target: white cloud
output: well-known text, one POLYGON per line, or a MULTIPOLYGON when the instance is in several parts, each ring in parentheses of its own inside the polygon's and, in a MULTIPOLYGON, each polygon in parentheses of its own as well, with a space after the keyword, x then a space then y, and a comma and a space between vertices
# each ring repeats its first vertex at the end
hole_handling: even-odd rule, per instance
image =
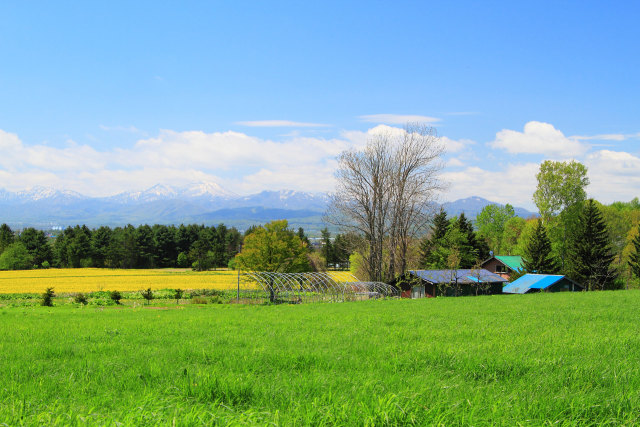
POLYGON ((586 188, 589 195, 604 203, 610 203, 614 201, 627 201, 640 196, 640 158, 627 152, 621 152, 606 150, 602 150, 589 154, 586 159, 585 163, 588 169, 588 174, 591 184, 586 188))
POLYGON ((459 158, 455 158, 455 157, 447 160, 445 164, 446 167, 461 167, 465 165, 459 158))
POLYGON ((521 164, 508 164, 504 169, 497 171, 491 171, 476 167, 468 167, 460 171, 445 171, 442 176, 443 180, 449 183, 449 188, 446 196, 447 200, 454 200, 471 196, 479 196, 495 202, 506 203, 531 209, 535 209, 532 199, 532 195, 536 187, 536 180, 535 176, 540 165, 536 163, 523 163, 521 164))
POLYGON ((566 137, 560 130, 555 129, 553 125, 546 123, 535 121, 530 121, 524 127, 523 132, 505 129, 497 133, 494 141, 488 144, 494 148, 499 148, 515 154, 524 153, 540 154, 548 156, 557 156, 568 158, 584 154, 589 147, 576 139, 566 137))
POLYGON ((44 145, 24 145, 17 135, 0 130, 0 171, 1 187, 11 190, 17 190, 36 185, 62 187, 90 195, 108 195, 127 190, 139 189, 159 183, 180 184, 196 181, 214 181, 235 192, 242 193, 258 191, 270 188, 286 188, 309 191, 327 191, 332 189, 336 156, 346 149, 362 147, 362 141, 345 137, 330 139, 312 138, 296 136, 279 141, 266 140, 237 132, 206 133, 199 131, 177 132, 163 129, 156 137, 140 140, 129 148, 116 148, 105 151, 98 151, 89 146, 69 142, 67 147, 57 148, 44 145))
POLYGON ((578 140, 597 140, 618 141, 624 141, 630 139, 635 139, 640 138, 640 132, 632 134, 603 134, 587 136, 572 136, 571 138, 578 140))
POLYGON ((304 122, 300 122, 285 120, 260 120, 256 121, 241 121, 235 123, 243 126, 254 127, 327 127, 332 126, 327 124, 314 123, 304 122))
POLYGON ((444 136, 439 137, 439 138, 444 147, 447 152, 452 153, 460 152, 469 146, 475 144, 475 141, 467 139, 454 140, 444 136))
POLYGON ((441 121, 441 119, 428 116, 418 115, 411 115, 389 114, 374 114, 372 115, 363 115, 358 117, 363 121, 374 123, 394 124, 398 124, 403 125, 407 123, 416 122, 426 123, 430 124, 434 124, 441 121))

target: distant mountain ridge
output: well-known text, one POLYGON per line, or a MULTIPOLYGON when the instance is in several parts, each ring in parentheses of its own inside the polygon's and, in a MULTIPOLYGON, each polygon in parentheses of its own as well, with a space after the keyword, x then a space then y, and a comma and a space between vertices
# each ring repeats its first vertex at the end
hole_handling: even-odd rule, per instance
MULTIPOLYGON (((102 225, 117 226, 131 224, 165 224, 198 223, 213 224, 222 223, 244 229, 253 224, 258 224, 281 218, 288 219, 293 227, 301 226, 310 231, 317 231, 324 227, 322 216, 329 201, 329 195, 325 193, 312 193, 289 190, 269 191, 243 196, 231 192, 212 182, 197 182, 181 187, 158 184, 142 191, 129 191, 106 197, 89 197, 73 191, 41 187, 15 192, 0 189, 0 223, 5 222, 14 227, 34 226, 39 228, 58 227, 80 224, 95 227, 102 225)), ((471 197, 442 204, 450 216, 459 215, 462 211, 472 220, 487 204, 498 204, 479 197, 471 197)), ((515 208, 516 215, 526 218, 536 214, 521 208, 515 208)))

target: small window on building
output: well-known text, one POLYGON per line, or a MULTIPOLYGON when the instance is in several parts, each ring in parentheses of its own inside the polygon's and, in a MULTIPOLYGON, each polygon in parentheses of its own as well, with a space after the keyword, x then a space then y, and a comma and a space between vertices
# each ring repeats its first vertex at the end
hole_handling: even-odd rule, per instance
POLYGON ((497 264, 495 270, 496 273, 506 273, 508 272, 506 266, 501 264, 497 264))

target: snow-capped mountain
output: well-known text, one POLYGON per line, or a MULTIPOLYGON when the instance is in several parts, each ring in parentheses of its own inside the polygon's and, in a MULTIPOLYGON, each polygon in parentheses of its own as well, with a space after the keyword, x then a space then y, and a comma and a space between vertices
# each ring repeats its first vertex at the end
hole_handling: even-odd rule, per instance
MULTIPOLYGON (((284 218, 289 220, 292 226, 318 231, 323 227, 322 218, 329 201, 327 193, 310 193, 290 190, 266 191, 251 195, 239 196, 212 182, 200 182, 179 187, 157 184, 145 190, 125 192, 109 197, 88 197, 72 191, 41 187, 35 187, 24 191, 12 192, 0 189, 0 221, 16 227, 30 226, 43 227, 85 224, 89 226, 138 224, 223 223, 243 229, 253 224, 259 224, 275 219, 284 218)), ((451 217, 464 212, 472 221, 483 207, 495 203, 477 196, 442 204, 451 217)), ((515 208, 516 215, 526 217, 536 214, 521 208, 515 208)))
POLYGON ((157 184, 143 191, 136 191, 124 192, 104 199, 124 204, 131 203, 150 202, 162 200, 178 199, 183 200, 197 199, 208 201, 213 201, 216 199, 230 199, 228 198, 239 197, 233 193, 226 190, 216 183, 206 182, 199 182, 180 187, 176 186, 169 186, 161 184, 157 184))
POLYGON ((57 202, 72 201, 84 199, 88 198, 74 191, 66 190, 59 190, 52 187, 39 186, 35 186, 28 189, 13 193, 13 200, 17 200, 25 202, 34 201, 55 201, 57 202))

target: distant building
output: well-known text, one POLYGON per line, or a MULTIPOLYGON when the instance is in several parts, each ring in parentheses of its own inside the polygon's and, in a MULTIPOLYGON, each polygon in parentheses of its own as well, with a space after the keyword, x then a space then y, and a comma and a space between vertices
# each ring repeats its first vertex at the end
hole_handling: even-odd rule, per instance
POLYGON ((526 274, 503 288, 503 293, 516 294, 521 294, 539 292, 572 292, 585 290, 583 286, 565 276, 561 275, 531 274, 526 274))
POLYGON ((507 281, 511 279, 513 273, 520 272, 523 268, 523 261, 521 256, 493 256, 482 263, 481 267, 506 279, 507 281))
POLYGON ((482 294, 501 294, 503 286, 507 280, 485 269, 460 269, 458 270, 412 270, 394 280, 391 284, 399 288, 403 298, 415 298, 445 296, 456 296, 456 287, 458 296, 482 294))

